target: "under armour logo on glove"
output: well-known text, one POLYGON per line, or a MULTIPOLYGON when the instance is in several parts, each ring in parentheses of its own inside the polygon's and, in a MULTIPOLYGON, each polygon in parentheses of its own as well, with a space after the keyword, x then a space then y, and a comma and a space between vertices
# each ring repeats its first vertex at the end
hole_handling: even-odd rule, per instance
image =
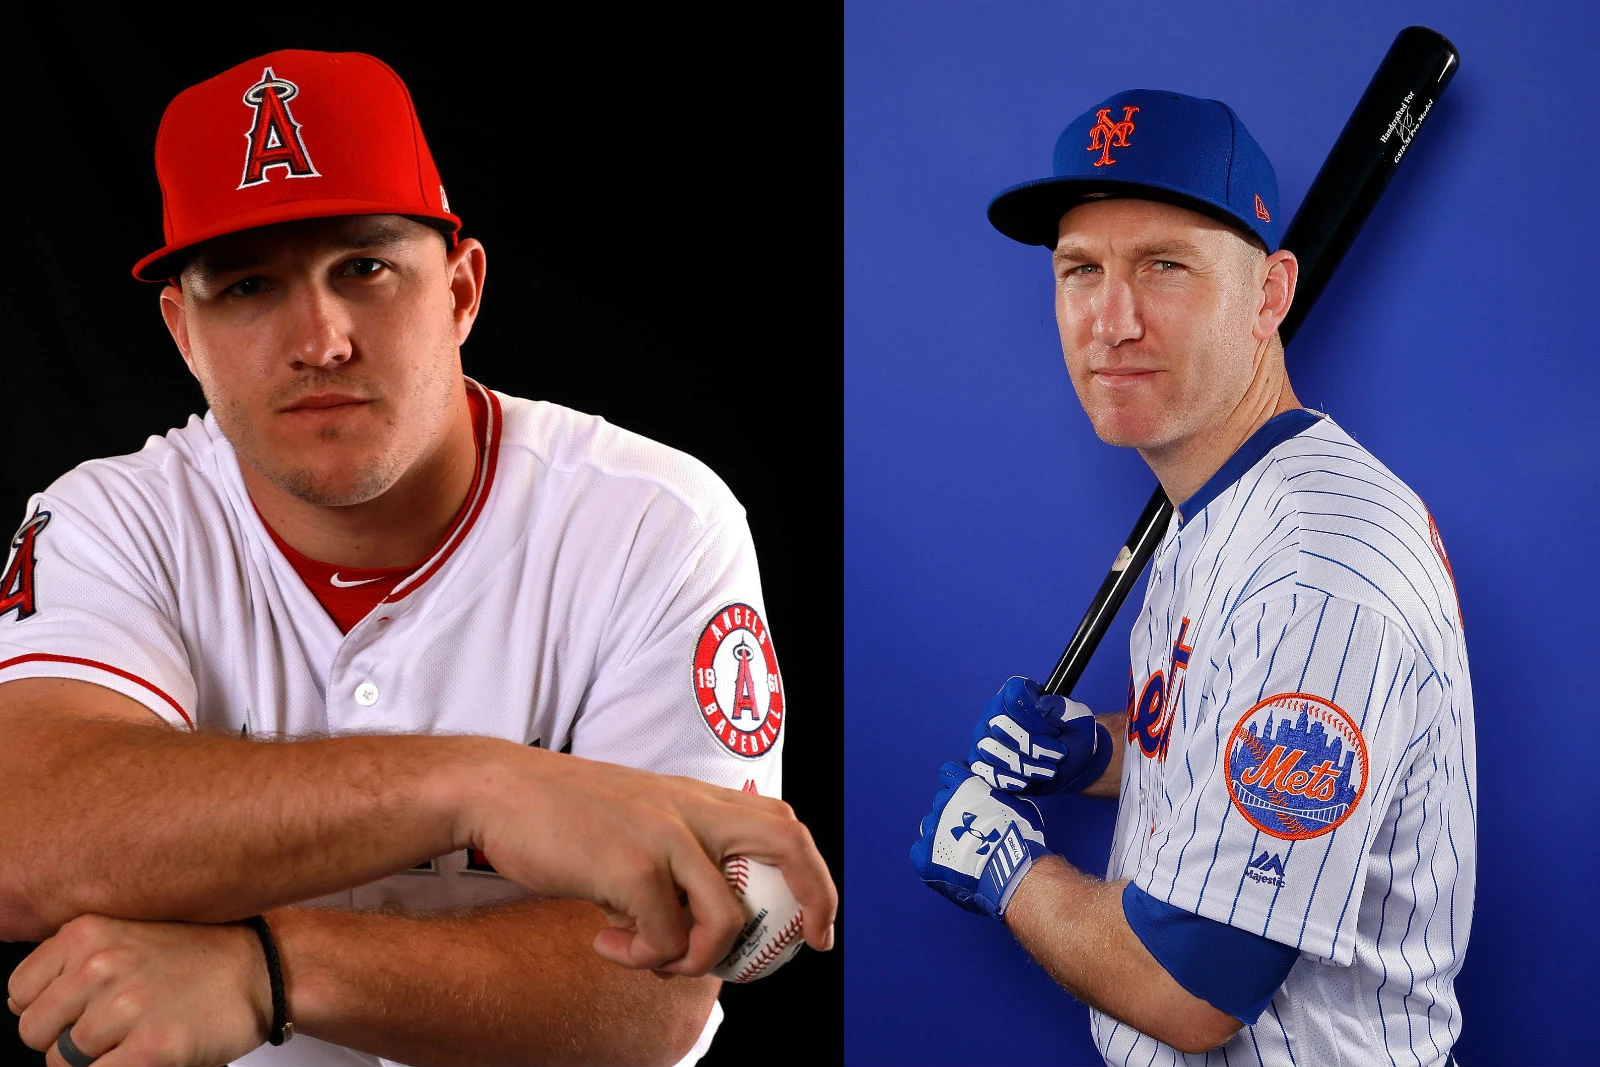
POLYGON ((1042 694, 1038 682, 1015 675, 985 705, 982 719, 973 730, 973 745, 967 757, 973 771, 992 787, 1003 791, 1042 794, 1080 791, 1101 778, 1115 748, 1108 730, 1096 722, 1089 707, 1054 694, 1042 694))
POLYGON ((958 763, 946 762, 939 771, 945 787, 935 796, 933 810, 919 825, 920 839, 911 847, 910 859, 921 880, 966 910, 1001 918, 1019 882, 1037 857, 1048 854, 1039 809, 1030 801, 995 792, 983 780, 958 763))
POLYGON ((999 829, 991 829, 987 835, 982 835, 972 826, 976 819, 976 814, 969 812, 964 812, 962 818, 962 825, 953 828, 951 832, 953 837, 959 840, 963 833, 969 833, 980 836, 985 843, 975 851, 981 856, 986 853, 993 842, 999 840, 1001 835, 999 829))

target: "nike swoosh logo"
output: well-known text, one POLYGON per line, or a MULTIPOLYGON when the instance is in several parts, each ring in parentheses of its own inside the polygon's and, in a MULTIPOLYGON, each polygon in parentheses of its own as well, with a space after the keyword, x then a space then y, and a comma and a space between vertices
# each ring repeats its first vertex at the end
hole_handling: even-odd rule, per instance
POLYGON ((346 581, 340 579, 339 575, 336 571, 329 579, 331 584, 338 588, 351 588, 361 586, 379 580, 379 578, 371 578, 362 580, 346 581))

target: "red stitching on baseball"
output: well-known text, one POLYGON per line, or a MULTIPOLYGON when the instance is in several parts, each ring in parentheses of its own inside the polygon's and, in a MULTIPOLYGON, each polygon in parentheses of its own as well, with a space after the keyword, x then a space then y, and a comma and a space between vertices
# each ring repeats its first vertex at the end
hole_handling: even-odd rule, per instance
POLYGON ((725 876, 730 885, 739 891, 742 895, 747 886, 748 875, 749 871, 747 858, 741 856, 729 857, 725 864, 725 876))
POLYGON ((766 969, 800 933, 802 927, 803 909, 781 930, 775 938, 732 979, 735 982, 746 982, 760 976, 766 969))

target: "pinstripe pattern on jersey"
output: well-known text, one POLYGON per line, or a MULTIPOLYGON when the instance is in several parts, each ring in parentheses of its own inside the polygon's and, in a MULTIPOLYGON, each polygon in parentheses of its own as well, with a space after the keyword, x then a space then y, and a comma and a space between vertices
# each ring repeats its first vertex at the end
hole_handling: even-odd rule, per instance
POLYGON ((1144 605, 1130 638, 1135 691, 1158 670, 1169 670, 1172 642, 1188 619, 1189 665, 1164 712, 1170 733, 1167 759, 1147 758, 1130 745, 1107 877, 1133 880, 1146 892, 1177 907, 1298 947, 1303 955, 1261 1019, 1209 1054, 1187 1056, 1097 1012, 1092 1034, 1112 1064, 1442 1064, 1462 1027, 1453 987, 1470 929, 1475 873, 1476 808, 1472 697, 1457 600, 1446 566, 1430 538, 1428 513, 1414 493, 1333 422, 1320 417, 1296 435, 1280 441, 1195 511, 1174 519, 1152 563, 1144 605), (1259 830, 1232 802, 1228 789, 1228 740, 1242 715, 1276 693, 1311 693, 1343 710, 1365 739, 1369 758, 1366 791, 1336 828, 1290 841, 1259 830), (1263 853, 1279 857, 1285 873, 1278 883, 1249 877, 1249 864, 1263 853))

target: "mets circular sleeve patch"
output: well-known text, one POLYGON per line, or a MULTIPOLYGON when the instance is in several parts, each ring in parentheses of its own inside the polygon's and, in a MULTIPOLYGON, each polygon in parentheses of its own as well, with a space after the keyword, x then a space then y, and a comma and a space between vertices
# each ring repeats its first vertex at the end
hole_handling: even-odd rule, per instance
POLYGON ((1337 828, 1359 804, 1368 778, 1368 747, 1359 729, 1348 714, 1332 702, 1309 693, 1287 693, 1269 697, 1247 711, 1232 731, 1228 744, 1228 784, 1233 803, 1246 820, 1262 832, 1281 839, 1296 840, 1320 836, 1337 828))
POLYGON ((784 697, 780 673, 768 630, 757 612, 747 604, 735 603, 722 608, 706 625, 697 642, 693 666, 693 682, 702 718, 714 737, 731 752, 741 757, 756 758, 768 753, 780 735, 784 712, 784 697))

